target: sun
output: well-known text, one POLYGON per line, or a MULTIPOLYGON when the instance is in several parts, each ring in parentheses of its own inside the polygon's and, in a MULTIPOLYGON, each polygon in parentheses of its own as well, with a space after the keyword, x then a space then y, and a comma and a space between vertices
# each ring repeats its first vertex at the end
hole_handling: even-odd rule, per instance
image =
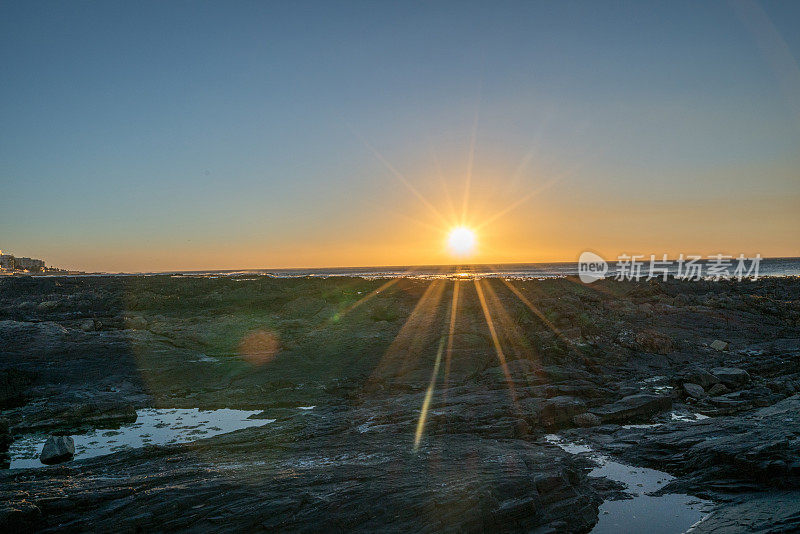
POLYGON ((470 254, 474 251, 476 240, 475 232, 472 229, 462 226, 453 229, 449 232, 447 242, 448 242, 448 246, 452 253, 459 256, 466 256, 470 254))

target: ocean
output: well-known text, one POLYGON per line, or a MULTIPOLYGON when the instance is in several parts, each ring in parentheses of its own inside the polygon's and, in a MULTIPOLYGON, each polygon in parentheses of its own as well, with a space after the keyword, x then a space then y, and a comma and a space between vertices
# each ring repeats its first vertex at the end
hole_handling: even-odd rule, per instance
MULTIPOLYGON (((410 266, 359 267, 275 269, 218 270, 204 271, 186 271, 163 273, 138 273, 136 274, 185 276, 224 277, 271 276, 282 278, 307 277, 338 277, 389 278, 404 277, 428 279, 466 277, 464 278, 499 277, 513 279, 526 279, 553 278, 578 275, 578 262, 557 262, 555 263, 527 263, 490 265, 486 264, 410 266)), ((800 276, 800 258, 761 258, 758 268, 758 277, 791 276, 800 276)), ((618 275, 614 263, 610 263, 607 278, 618 275)), ((669 274, 674 275, 678 272, 677 262, 668 267, 669 274)), ((701 260, 702 272, 706 272, 709 266, 709 260, 701 260)), ((642 273, 647 274, 649 267, 649 259, 642 264, 642 273)), ((732 274, 736 266, 735 259, 729 270, 732 274)), ((749 260, 745 267, 750 268, 749 260)))

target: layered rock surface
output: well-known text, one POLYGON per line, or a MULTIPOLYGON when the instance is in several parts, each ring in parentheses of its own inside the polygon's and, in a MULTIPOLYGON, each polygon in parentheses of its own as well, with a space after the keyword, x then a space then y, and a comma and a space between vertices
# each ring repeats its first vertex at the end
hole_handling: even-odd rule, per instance
MULTIPOLYGON (((23 278, 0 280, 0 407, 9 429, 5 436, 31 432, 79 433, 85 429, 131 423, 142 406, 258 409, 275 423, 181 446, 151 447, 29 471, 11 470, 0 475, 0 525, 3 529, 84 530, 387 530, 391 531, 498 530, 588 531, 597 519, 599 503, 620 490, 587 475, 588 461, 542 441, 544 434, 562 430, 632 464, 656 467, 679 476, 671 488, 720 502, 718 529, 750 511, 766 525, 770 495, 794 502, 798 465, 796 413, 800 388, 800 280, 767 279, 752 283, 660 282, 636 284, 605 281, 585 286, 572 279, 510 282, 527 303, 501 280, 480 281, 493 329, 489 327, 473 281, 322 279, 222 279, 155 277, 23 278), (711 415, 698 422, 673 421, 670 411, 711 415), (746 509, 742 494, 762 504, 746 509), (657 424, 646 428, 622 428, 633 423, 657 424), (453 307, 455 283, 460 297, 453 307)), ((782 524, 800 526, 790 513, 782 524)))

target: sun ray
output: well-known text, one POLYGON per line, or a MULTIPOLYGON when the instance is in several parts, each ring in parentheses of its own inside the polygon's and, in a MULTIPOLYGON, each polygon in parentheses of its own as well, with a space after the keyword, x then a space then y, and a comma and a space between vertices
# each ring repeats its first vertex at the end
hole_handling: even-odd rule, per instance
POLYGON ((377 288, 361 298, 337 314, 342 317, 349 313, 356 308, 362 305, 382 292, 398 282, 402 276, 412 271, 409 269, 400 277, 394 278, 386 282, 377 288))
POLYGON ((405 271, 399 276, 391 279, 358 300, 332 316, 326 319, 316 327, 312 329, 309 333, 317 332, 331 325, 332 323, 340 321, 344 317, 358 307, 364 304, 382 292, 388 289, 398 282, 406 276, 414 271, 413 266, 405 271))
POLYGON ((619 295, 614 293, 614 292, 603 286, 600 282, 591 284, 586 284, 578 280, 576 276, 569 276, 563 279, 581 288, 590 290, 596 293, 599 293, 606 297, 610 297, 616 300, 619 300, 619 295))
POLYGON ((462 282, 454 279, 453 284, 454 284, 451 305, 450 316, 446 350, 445 355, 444 386, 443 391, 446 396, 449 384, 449 377, 454 339, 455 326, 457 318, 457 312, 459 297, 459 290, 462 282))
POLYGON ((410 222, 421 226, 427 229, 438 233, 443 231, 441 225, 438 226, 434 224, 418 218, 410 216, 401 212, 387 209, 387 212, 391 211, 392 214, 404 219, 410 222))
POLYGON ((425 207, 437 218, 444 224, 448 224, 447 218, 411 184, 382 154, 357 132, 352 131, 373 154, 400 182, 404 184, 409 191, 420 200, 425 207))
POLYGON ((509 371, 504 353, 490 312, 487 306, 484 293, 481 287, 483 280, 476 278, 474 283, 479 300, 490 334, 495 350, 497 356, 502 368, 508 386, 511 399, 516 407, 517 402, 516 395, 513 385, 513 382, 509 371))
POLYGON ((390 377, 401 376, 416 364, 429 339, 433 324, 437 314, 437 310, 445 288, 445 281, 437 278, 430 283, 390 345, 373 372, 373 377, 390 377))
POLYGON ((512 318, 493 288, 491 279, 486 278, 483 286, 487 307, 492 313, 496 330, 501 338, 501 342, 505 342, 507 347, 506 354, 511 350, 517 359, 523 358, 531 360, 534 355, 530 344, 520 330, 519 327, 512 318))
POLYGON ((469 202, 471 184, 474 162, 475 147, 477 140, 477 135, 480 113, 481 90, 479 90, 478 100, 473 125, 468 156, 467 172, 466 173, 464 195, 463 197, 461 219, 459 223, 464 224, 467 222, 466 218, 469 202))
POLYGON ((549 180, 514 202, 505 208, 495 213, 474 227, 478 230, 484 227, 512 211, 529 200, 534 196, 550 187, 562 179, 566 177, 566 175, 560 175, 549 180))
MULTIPOLYGON (((574 341, 568 338, 553 325, 539 309, 530 302, 522 293, 507 280, 505 278, 501 278, 503 281, 520 300, 524 304, 535 314, 539 317, 546 326, 562 341, 570 348, 576 348, 574 341)), ((597 364, 591 361, 585 356, 578 351, 579 356, 582 361, 588 368, 594 369, 598 368, 597 364)), ((576 282, 569 280, 570 284, 576 282)))
POLYGON ((440 340, 429 384, 422 405, 416 429, 413 450, 417 451, 423 434, 428 412, 433 395, 440 365, 445 341, 443 336, 440 340))
POLYGON ((440 160, 434 149, 432 144, 429 138, 429 149, 431 157, 432 158, 438 179, 443 191, 445 202, 447 206, 447 210, 452 220, 452 226, 458 223, 458 217, 455 205, 446 180, 442 171, 440 160))
POLYGON ((563 341, 570 345, 573 345, 572 341, 561 333, 559 329, 550 321, 547 318, 524 294, 509 281, 501 277, 502 281, 530 311, 534 313, 545 325, 550 330, 563 341))
POLYGON ((531 144, 531 147, 523 157, 509 180, 509 187, 512 188, 516 185, 524 172, 534 159, 540 152, 540 142, 544 132, 545 128, 549 122, 553 112, 549 112, 547 116, 541 122, 538 128, 531 144))

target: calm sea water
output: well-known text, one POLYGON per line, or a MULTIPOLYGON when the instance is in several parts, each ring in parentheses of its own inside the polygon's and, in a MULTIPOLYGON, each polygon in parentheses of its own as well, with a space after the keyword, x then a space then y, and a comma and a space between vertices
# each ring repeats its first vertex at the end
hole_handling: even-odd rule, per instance
MULTIPOLYGON (((534 278, 548 278, 578 275, 578 262, 552 263, 476 265, 404 266, 292 269, 269 269, 206 271, 188 271, 168 273, 145 273, 149 274, 169 274, 185 276, 223 277, 232 276, 246 279, 248 275, 258 276, 265 275, 285 278, 296 277, 315 277, 348 276, 372 278, 393 278, 401 276, 420 278, 433 278, 462 276, 475 277, 534 278)), ((758 277, 771 276, 800 276, 800 258, 765 258, 760 261, 758 277)), ((609 276, 615 275, 614 263, 610 262, 609 276)), ((673 265, 670 272, 677 273, 677 265, 673 265)), ((648 262, 644 263, 643 272, 647 272, 648 262)))

